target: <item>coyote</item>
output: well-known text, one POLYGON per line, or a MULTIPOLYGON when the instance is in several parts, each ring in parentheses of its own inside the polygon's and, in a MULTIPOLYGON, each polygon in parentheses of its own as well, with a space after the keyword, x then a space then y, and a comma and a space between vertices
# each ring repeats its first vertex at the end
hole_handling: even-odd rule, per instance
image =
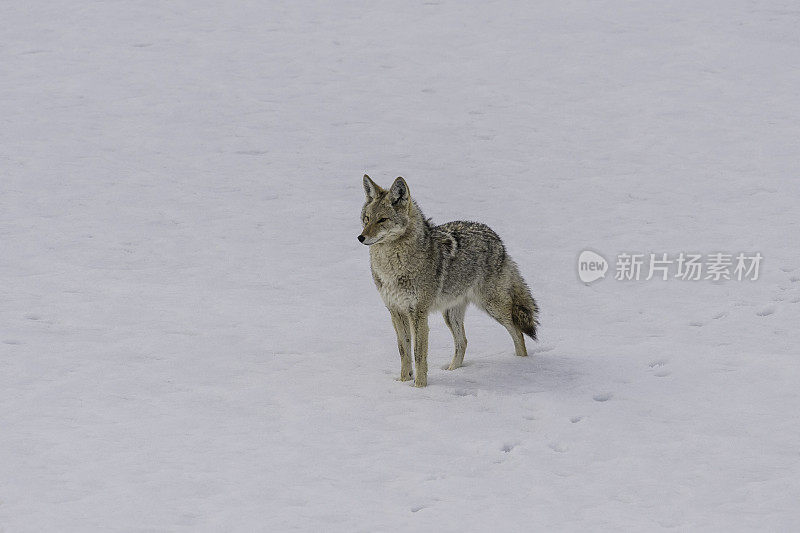
POLYGON ((386 191, 364 174, 363 181, 366 198, 361 214, 363 229, 357 240, 370 247, 370 265, 374 282, 389 312, 396 333, 401 360, 400 382, 413 379, 410 354, 413 335, 416 370, 415 387, 427 386, 428 314, 440 310, 455 340, 455 354, 448 368, 452 371, 462 365, 467 344, 464 328, 464 317, 467 304, 472 303, 485 311, 507 329, 513 340, 517 356, 527 356, 523 333, 535 340, 538 323, 538 307, 515 263, 508 255, 499 236, 486 225, 474 222, 456 221, 437 226, 424 216, 417 204, 411 197, 407 183, 399 176, 386 191))

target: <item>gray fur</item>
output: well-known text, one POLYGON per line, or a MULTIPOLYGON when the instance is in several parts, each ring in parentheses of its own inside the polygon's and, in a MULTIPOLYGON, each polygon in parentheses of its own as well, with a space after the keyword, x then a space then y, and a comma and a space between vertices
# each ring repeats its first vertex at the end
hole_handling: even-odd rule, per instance
POLYGON ((410 195, 408 186, 401 176, 397 178, 389 190, 384 190, 364 175, 366 199, 361 215, 363 230, 358 239, 370 247, 370 263, 374 282, 391 316, 397 335, 401 361, 401 382, 413 378, 411 366, 411 346, 413 338, 416 373, 415 386, 427 385, 428 314, 435 311, 441 311, 455 340, 455 354, 448 369, 452 370, 462 365, 467 342, 464 330, 464 314, 468 304, 472 303, 485 311, 508 330, 514 342, 516 355, 527 356, 523 333, 535 340, 538 323, 538 307, 515 263, 508 255, 499 236, 486 225, 474 222, 457 221, 435 226, 426 218, 410 195))

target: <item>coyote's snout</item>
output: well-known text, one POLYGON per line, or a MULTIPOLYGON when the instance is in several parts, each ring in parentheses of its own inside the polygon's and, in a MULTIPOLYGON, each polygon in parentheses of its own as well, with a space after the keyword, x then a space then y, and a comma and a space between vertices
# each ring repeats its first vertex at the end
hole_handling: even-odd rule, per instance
POLYGON ((384 190, 364 174, 363 181, 366 198, 361 214, 363 229, 357 240, 370 247, 370 264, 374 282, 390 314, 396 332, 401 360, 401 382, 414 378, 411 365, 412 341, 416 372, 415 386, 423 387, 427 382, 428 314, 440 310, 455 340, 455 354, 448 369, 452 370, 462 365, 467 343, 464 330, 464 317, 467 304, 472 303, 485 311, 507 329, 511 335, 517 356, 527 356, 523 333, 535 340, 538 323, 538 307, 528 287, 497 234, 484 224, 459 221, 436 226, 426 219, 410 195, 408 184, 399 176, 388 190, 384 190))

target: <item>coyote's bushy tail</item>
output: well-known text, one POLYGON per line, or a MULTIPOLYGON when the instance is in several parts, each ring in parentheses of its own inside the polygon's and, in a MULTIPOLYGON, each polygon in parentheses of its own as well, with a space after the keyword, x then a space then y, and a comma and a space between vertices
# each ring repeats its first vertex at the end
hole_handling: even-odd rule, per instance
POLYGON ((536 340, 537 336, 538 316, 538 307, 536 301, 532 296, 529 288, 524 280, 515 268, 514 276, 511 287, 511 317, 514 325, 520 329, 523 333, 536 340))

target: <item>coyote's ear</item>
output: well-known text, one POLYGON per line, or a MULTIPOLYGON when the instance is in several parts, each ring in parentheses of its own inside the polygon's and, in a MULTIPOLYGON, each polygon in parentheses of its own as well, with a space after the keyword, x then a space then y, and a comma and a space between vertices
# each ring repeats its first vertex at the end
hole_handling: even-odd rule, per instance
POLYGON ((363 184, 366 196, 368 201, 375 199, 381 191, 381 188, 377 184, 373 182, 369 176, 365 174, 363 177, 363 184))
POLYGON ((399 207, 405 205, 409 199, 409 190, 405 181, 402 177, 398 177, 393 183, 389 193, 392 204, 399 207))

